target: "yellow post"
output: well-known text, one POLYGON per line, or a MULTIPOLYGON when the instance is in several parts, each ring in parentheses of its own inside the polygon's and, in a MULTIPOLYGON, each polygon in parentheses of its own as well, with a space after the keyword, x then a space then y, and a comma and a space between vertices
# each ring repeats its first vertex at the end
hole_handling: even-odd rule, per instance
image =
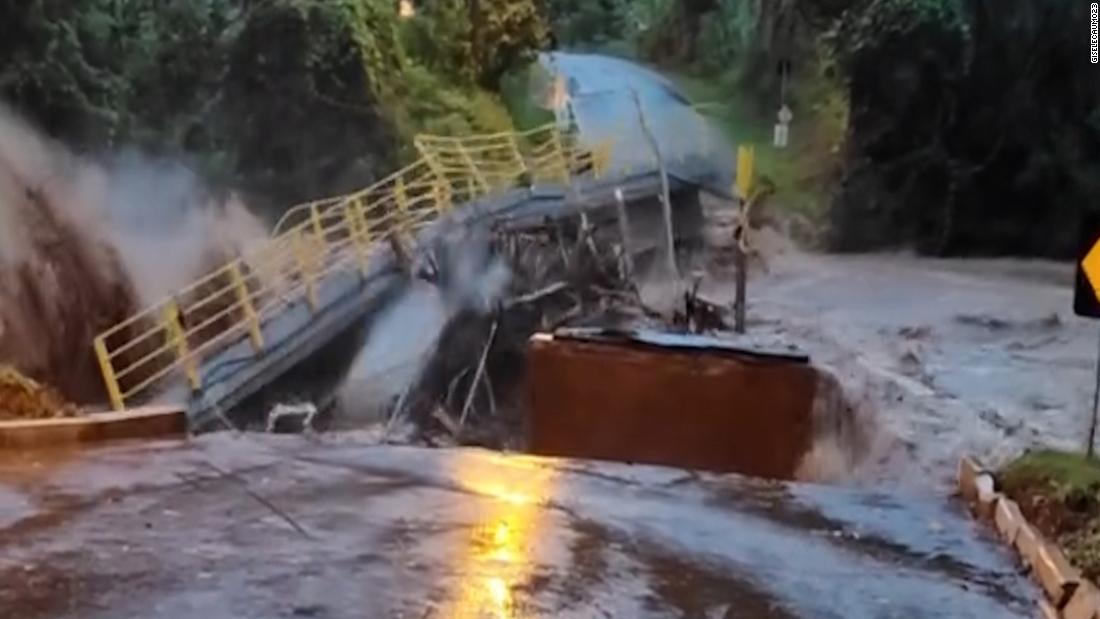
POLYGON ((307 300, 312 311, 316 312, 319 304, 317 293, 316 285, 311 258, 304 229, 299 229, 294 236, 294 248, 301 276, 305 285, 307 296, 307 300))
POLYGON ((402 234, 407 234, 409 230, 408 200, 406 188, 403 178, 399 176, 395 181, 394 190, 394 195, 399 215, 398 220, 399 229, 402 234))
POLYGON ((326 257, 328 254, 328 242, 326 236, 319 209, 317 205, 315 204, 310 206, 311 221, 314 233, 320 245, 323 249, 323 253, 326 257))
POLYGON ((563 184, 569 184, 570 172, 562 137, 561 132, 558 128, 554 128, 552 134, 555 151, 560 169, 560 179, 563 184))
POLYGON ((264 347, 264 341, 258 314, 253 303, 251 294, 247 286, 241 270, 241 264, 239 260, 229 264, 230 276, 237 295, 238 302, 241 306, 248 327, 253 348, 257 352, 261 352, 264 347))
POLYGON ((743 200, 747 200, 753 187, 754 181, 754 170, 755 150, 754 146, 745 146, 743 145, 738 147, 737 166, 737 176, 736 180, 739 197, 743 200))
POLYGON ((599 160, 596 169, 596 177, 601 178, 606 174, 609 167, 613 152, 613 143, 611 140, 607 140, 599 145, 599 160))
POLYGON ((112 408, 116 411, 121 411, 124 407, 124 403, 120 388, 107 350, 105 341, 103 336, 95 337, 94 344, 94 350, 99 363, 102 375, 112 408))
POLYGON ((441 215, 451 208, 451 199, 447 188, 444 181, 437 179, 434 184, 433 189, 435 204, 437 211, 441 215))
POLYGON ((176 354, 183 367, 184 371, 192 390, 196 391, 200 389, 201 383, 196 360, 190 354, 186 334, 181 324, 179 304, 175 299, 169 301, 163 310, 164 327, 170 344, 174 343, 176 347, 176 354))
POLYGON ((408 202, 406 189, 404 180, 399 176, 395 181, 394 193, 396 202, 399 210, 403 213, 407 211, 408 207, 408 202))
POLYGON ((418 144, 418 148, 421 148, 425 163, 431 171, 436 180, 437 183, 448 183, 447 178, 443 168, 431 152, 424 148, 422 148, 422 144, 418 144))
MULTIPOLYGON (((470 174, 469 179, 476 180, 484 192, 488 193, 491 189, 488 183, 475 163, 464 144, 460 143, 458 147, 464 161, 469 169, 470 174)), ((472 189, 469 198, 473 200, 474 194, 472 189)))
POLYGON ((349 202, 345 206, 345 216, 347 220, 347 224, 356 253, 360 263, 360 268, 363 275, 367 275, 369 264, 369 259, 367 249, 368 240, 365 233, 366 223, 361 214, 361 208, 360 201, 358 198, 349 202))
POLYGON ((513 133, 510 137, 511 156, 513 156, 515 163, 518 167, 517 175, 529 172, 526 162, 520 150, 517 136, 513 133))
POLYGON ((359 225, 359 232, 365 248, 372 242, 370 223, 367 213, 363 207, 363 199, 361 198, 354 201, 354 213, 359 225))

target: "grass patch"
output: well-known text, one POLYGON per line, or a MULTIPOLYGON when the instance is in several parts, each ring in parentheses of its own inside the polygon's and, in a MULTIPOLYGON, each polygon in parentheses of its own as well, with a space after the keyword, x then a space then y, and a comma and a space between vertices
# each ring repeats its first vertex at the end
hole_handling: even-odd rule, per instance
POLYGON ((1094 493, 1100 488, 1100 462, 1091 459, 1082 454, 1059 452, 1047 450, 1024 454, 1001 469, 1001 482, 1005 487, 1027 485, 1044 482, 1065 488, 1094 493))
POLYGON ((512 129, 512 120, 503 102, 495 95, 479 88, 452 83, 445 78, 418 64, 410 63, 405 72, 406 77, 398 111, 400 132, 410 139, 418 133, 427 133, 454 136, 507 131, 512 129))
POLYGON ((668 75, 694 105, 699 106, 700 111, 714 118, 730 141, 734 143, 752 142, 762 146, 764 142, 771 144, 771 125, 768 118, 763 117, 755 103, 747 100, 721 78, 707 78, 679 72, 675 72, 668 75))
POLYGON ((1063 498, 1075 495, 1095 496, 1100 489, 1100 461, 1088 458, 1082 454, 1045 450, 1027 453, 1003 468, 998 477, 1004 489, 1008 491, 1045 484, 1063 498))
POLYGON ((1018 503, 1026 518, 1047 537, 1057 541, 1073 564, 1087 577, 1095 581, 1100 576, 1100 462, 1082 454, 1046 450, 1027 453, 1002 468, 996 476, 1003 492, 1018 503))

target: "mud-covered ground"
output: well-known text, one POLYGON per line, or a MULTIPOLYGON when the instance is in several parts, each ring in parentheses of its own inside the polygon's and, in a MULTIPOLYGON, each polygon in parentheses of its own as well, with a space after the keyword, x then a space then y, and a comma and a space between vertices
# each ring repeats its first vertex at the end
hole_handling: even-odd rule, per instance
POLYGON ((27 619, 366 617, 376 618, 681 617, 825 618, 1032 617, 1037 589, 1017 573, 1010 554, 951 502, 901 493, 765 482, 652 467, 545 459, 475 450, 379 446, 364 434, 328 435, 318 439, 220 433, 185 442, 123 445, 70 455, 0 456, 0 616, 27 619))
MULTIPOLYGON (((1083 448, 1089 420, 1100 325, 1075 317, 1072 312, 1073 265, 1021 260, 936 260, 896 254, 838 256, 803 253, 765 232, 756 238, 765 260, 756 262, 749 289, 751 333, 777 335, 804 347, 817 364, 835 372, 862 420, 877 427, 877 438, 864 465, 856 471, 836 470, 837 459, 825 450, 818 461, 823 478, 887 479, 919 487, 946 487, 950 482, 959 456, 971 452, 994 466, 1030 447, 1083 448)), ((708 283, 706 291, 717 298, 732 296, 732 285, 708 283)))

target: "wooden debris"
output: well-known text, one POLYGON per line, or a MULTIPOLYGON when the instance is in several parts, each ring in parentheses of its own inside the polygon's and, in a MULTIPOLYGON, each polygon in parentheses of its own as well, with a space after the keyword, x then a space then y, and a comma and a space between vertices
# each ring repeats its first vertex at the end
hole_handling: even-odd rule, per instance
POLYGON ((496 334, 499 322, 494 321, 473 378, 461 415, 459 422, 460 427, 465 425, 476 391, 478 385, 485 370, 485 364, 496 334))
MULTIPOLYGON (((697 286, 686 297, 678 320, 645 305, 631 277, 635 265, 624 255, 632 240, 624 238, 619 218, 600 219, 590 214, 568 219, 548 219, 520 226, 515 221, 494 226, 489 234, 490 254, 507 265, 512 275, 502 297, 489 310, 465 310, 456 315, 444 329, 431 359, 406 395, 401 396, 394 416, 409 420, 419 431, 419 439, 430 444, 453 441, 490 447, 507 447, 510 437, 519 436, 523 421, 519 363, 534 332, 572 326, 594 326, 626 329, 661 325, 683 331, 708 332, 725 328, 727 308, 701 297, 697 286)), ((433 261, 440 269, 440 285, 446 285, 448 259, 441 252, 433 261)))
POLYGON ((538 302, 544 298, 558 293, 568 289, 569 285, 565 282, 556 282, 552 284, 536 291, 519 296, 509 300, 506 305, 510 307, 523 304, 538 302))
POLYGON ((457 422, 441 407, 436 407, 432 413, 432 417, 437 421, 449 432, 455 437, 458 437, 461 433, 461 425, 457 422))

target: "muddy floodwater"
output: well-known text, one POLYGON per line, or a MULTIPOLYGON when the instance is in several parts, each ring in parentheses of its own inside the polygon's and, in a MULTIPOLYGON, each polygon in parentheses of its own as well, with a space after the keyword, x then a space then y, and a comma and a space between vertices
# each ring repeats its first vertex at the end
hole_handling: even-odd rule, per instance
MULTIPOLYGON (((903 619, 923 617, 1035 617, 1040 592, 1018 570, 1011 554, 947 495, 957 456, 972 452, 992 462, 1037 443, 1076 444, 1095 340, 1080 322, 1066 316, 1069 294, 1060 265, 918 260, 905 256, 822 257, 767 245, 763 236, 752 240, 763 259, 752 264, 749 298, 750 330, 796 342, 833 375, 875 435, 862 471, 827 464, 847 458, 823 458, 818 477, 859 487, 778 482, 631 464, 557 459, 465 449, 434 450, 382 445, 369 433, 337 433, 320 437, 216 434, 187 441, 116 445, 79 453, 0 454, 0 619, 241 618, 456 618, 593 617, 903 619)), ((558 54, 552 60, 569 82, 581 133, 596 141, 643 108, 657 142, 697 144, 708 129, 671 86, 638 67, 604 57, 558 54)), ((627 168, 649 158, 647 142, 636 135, 613 165, 627 168)), ((718 301, 730 292, 725 284, 704 290, 718 301)))
POLYGON ((362 617, 852 617, 1033 617, 1036 590, 1016 572, 1011 557, 951 500, 935 497, 750 480, 732 475, 707 475, 666 468, 545 459, 475 450, 434 450, 374 445, 366 435, 331 435, 321 439, 220 434, 191 441, 109 447, 87 453, 4 457, 0 472, 0 616, 21 618, 362 617))

